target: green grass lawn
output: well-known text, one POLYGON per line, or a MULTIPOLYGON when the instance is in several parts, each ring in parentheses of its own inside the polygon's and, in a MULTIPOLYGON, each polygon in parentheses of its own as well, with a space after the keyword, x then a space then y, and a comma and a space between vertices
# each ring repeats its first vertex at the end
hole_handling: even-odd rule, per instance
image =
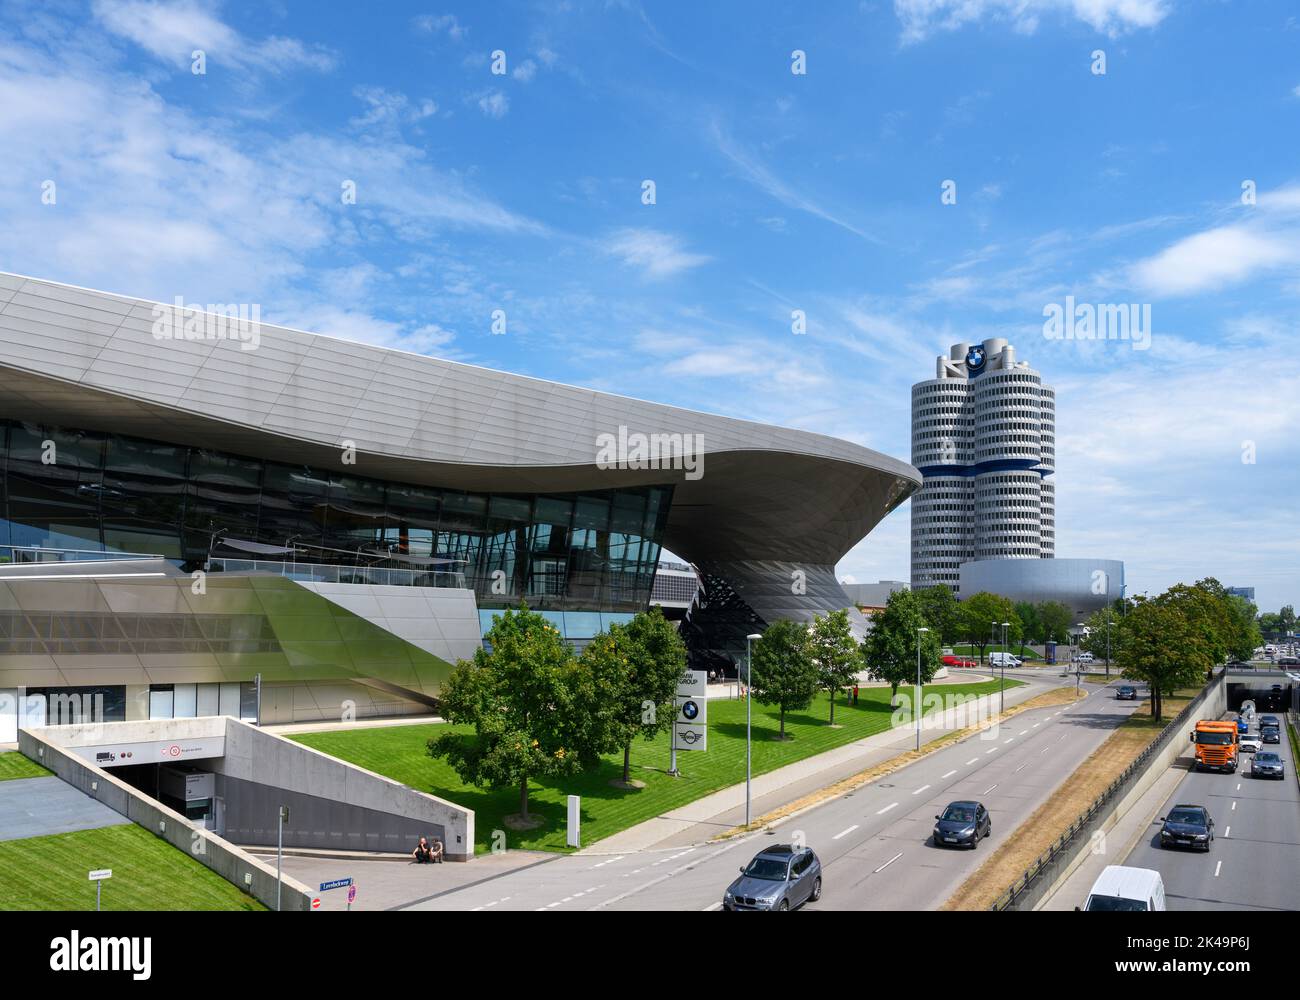
MULTIPOLYGON (((622 755, 608 757, 597 770, 560 781, 530 781, 530 811, 546 818, 544 827, 526 832, 506 831, 509 848, 564 851, 567 794, 582 796, 582 841, 589 844, 745 779, 745 704, 741 700, 709 699, 707 752, 678 752, 679 778, 666 775, 669 757, 667 734, 653 741, 637 740, 632 746, 632 777, 645 783, 645 789, 614 788, 609 782, 622 776, 622 755)), ((518 789, 487 790, 465 785, 445 760, 428 757, 425 742, 445 729, 444 725, 419 725, 299 734, 288 738, 476 811, 476 848, 490 844, 494 830, 504 830, 503 817, 518 811, 518 789)), ((827 725, 828 701, 820 693, 808 710, 786 716, 787 742, 778 742, 779 711, 755 703, 753 715, 753 772, 757 775, 888 729, 891 723, 888 688, 863 688, 857 707, 837 699, 834 729, 827 725)), ((980 683, 931 685, 922 692, 972 695, 997 691, 998 681, 980 683)), ((1008 679, 1007 688, 1022 683, 1008 679)))
POLYGON ((15 751, 0 752, 0 781, 25 778, 48 776, 51 772, 15 751))
POLYGON ((260 903, 179 850, 134 823, 111 827, 17 840, 0 841, 0 910, 94 910, 96 886, 86 878, 90 869, 112 868, 113 877, 103 883, 103 910, 264 910, 260 903))

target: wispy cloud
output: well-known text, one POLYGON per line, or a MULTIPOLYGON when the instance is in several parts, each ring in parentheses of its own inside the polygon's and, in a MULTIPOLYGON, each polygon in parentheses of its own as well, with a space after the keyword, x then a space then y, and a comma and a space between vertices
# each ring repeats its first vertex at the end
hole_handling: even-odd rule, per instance
POLYGON ((830 223, 872 243, 882 243, 879 239, 797 191, 781 179, 754 155, 734 140, 715 116, 709 123, 708 134, 715 146, 740 172, 745 179, 787 206, 803 211, 830 223))
POLYGON ((1112 37, 1134 29, 1155 27, 1169 14, 1169 0, 894 0, 894 11, 903 28, 902 38, 905 43, 918 42, 939 31, 951 31, 985 20, 1007 22, 1020 33, 1031 34, 1037 31, 1041 18, 1047 14, 1059 14, 1071 16, 1112 37))
POLYGON ((294 69, 330 71, 338 64, 336 55, 323 46, 308 45, 296 39, 274 36, 259 40, 245 37, 217 17, 214 6, 204 6, 190 0, 167 2, 163 0, 95 0, 93 10, 96 17, 109 31, 140 46, 158 59, 177 68, 189 68, 194 50, 201 50, 210 63, 274 74, 294 69))
POLYGON ((641 272, 642 276, 649 280, 660 280, 701 265, 709 261, 709 256, 686 251, 677 236, 655 230, 640 228, 625 228, 616 231, 604 240, 603 245, 605 252, 619 259, 627 266, 641 272))

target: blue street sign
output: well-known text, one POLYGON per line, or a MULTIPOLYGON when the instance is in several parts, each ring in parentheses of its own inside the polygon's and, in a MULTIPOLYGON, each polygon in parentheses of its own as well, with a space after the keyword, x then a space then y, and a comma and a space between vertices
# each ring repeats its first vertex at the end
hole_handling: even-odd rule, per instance
POLYGON ((349 877, 320 883, 319 891, 323 892, 338 888, 347 887, 353 885, 353 878, 349 877))

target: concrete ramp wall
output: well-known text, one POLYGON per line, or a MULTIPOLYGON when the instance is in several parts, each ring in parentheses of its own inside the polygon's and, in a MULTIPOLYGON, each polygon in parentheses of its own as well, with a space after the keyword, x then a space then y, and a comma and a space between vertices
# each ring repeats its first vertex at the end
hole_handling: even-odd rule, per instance
POLYGON ((466 861, 473 857, 474 812, 229 717, 225 722, 225 757, 205 763, 204 767, 217 773, 217 795, 224 799, 226 836, 241 843, 275 845, 278 805, 290 806, 290 826, 283 832, 286 846, 326 849, 397 852, 411 852, 421 834, 444 842, 447 860, 466 861))
MULTIPOLYGON (((277 887, 276 870, 220 837, 191 823, 184 817, 115 777, 111 772, 81 757, 72 745, 98 730, 102 737, 117 743, 137 742, 112 728, 141 725, 136 723, 105 723, 96 725, 47 727, 19 730, 19 749, 23 754, 47 768, 64 781, 101 802, 161 838, 273 909, 276 904, 277 887)), ((311 910, 312 891, 300 881, 287 877, 283 878, 282 910, 311 910)))

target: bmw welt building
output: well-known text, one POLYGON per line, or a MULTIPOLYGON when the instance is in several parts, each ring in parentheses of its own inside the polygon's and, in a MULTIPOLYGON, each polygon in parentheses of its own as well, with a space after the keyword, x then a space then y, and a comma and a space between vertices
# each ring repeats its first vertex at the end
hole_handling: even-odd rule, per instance
POLYGON ((12 740, 15 726, 72 721, 65 713, 90 699, 109 721, 214 715, 284 721, 426 712, 456 660, 472 655, 494 613, 525 601, 577 645, 648 606, 659 555, 665 547, 690 561, 700 581, 682 626, 694 665, 727 667, 751 632, 772 621, 853 606, 833 576, 836 561, 921 485, 911 465, 839 439, 680 409, 260 323, 233 309, 155 303, 0 272, 0 706, 0 742, 12 740))

